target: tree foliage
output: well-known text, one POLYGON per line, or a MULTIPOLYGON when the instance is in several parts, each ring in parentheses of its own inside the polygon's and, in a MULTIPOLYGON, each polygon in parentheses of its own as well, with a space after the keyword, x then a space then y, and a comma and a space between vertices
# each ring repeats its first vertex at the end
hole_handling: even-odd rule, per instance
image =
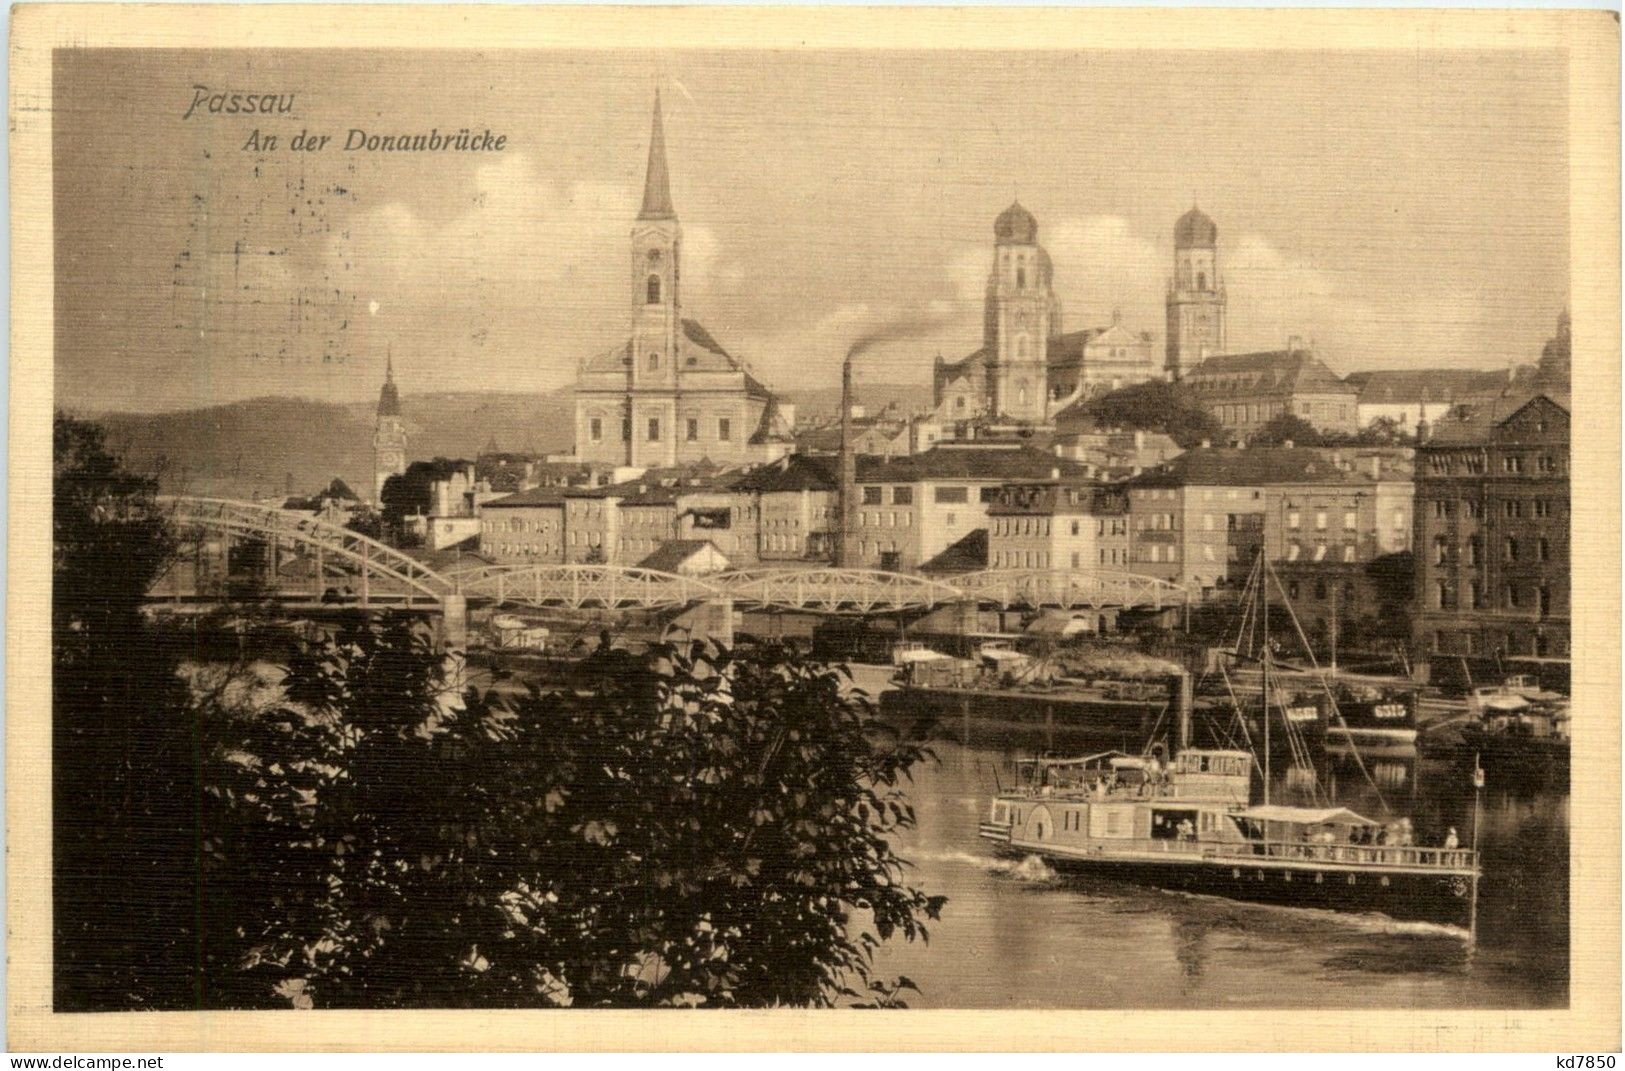
POLYGON ((1320 430, 1303 418, 1291 413, 1282 413, 1273 417, 1254 431, 1247 441, 1251 446, 1277 446, 1290 441, 1297 447, 1316 447, 1329 445, 1320 430))
POLYGON ((1204 440, 1222 442, 1225 434, 1220 422, 1181 385, 1161 380, 1155 380, 1122 388, 1083 403, 1077 413, 1098 427, 1153 431, 1167 434, 1182 448, 1192 448, 1204 440))
POLYGON ((293 657, 271 703, 216 702, 221 735, 210 751, 210 1003, 224 1006, 483 1007, 638 1005, 762 1006, 894 1001, 913 983, 873 978, 870 952, 891 935, 923 939, 943 900, 910 887, 889 838, 915 820, 902 788, 911 767, 928 755, 918 734, 888 730, 863 697, 843 695, 841 675, 780 645, 739 651, 661 647, 638 659, 605 646, 587 660, 575 687, 547 692, 536 687, 454 691, 420 629, 398 617, 374 626, 358 621, 293 657))
POLYGON ((192 1004, 195 954, 197 767, 187 693, 176 673, 176 659, 142 615, 145 594, 170 564, 176 546, 154 479, 130 473, 108 449, 101 428, 57 414, 54 427, 52 647, 52 729, 54 1006, 58 1012, 111 1007, 183 1007, 192 1004))

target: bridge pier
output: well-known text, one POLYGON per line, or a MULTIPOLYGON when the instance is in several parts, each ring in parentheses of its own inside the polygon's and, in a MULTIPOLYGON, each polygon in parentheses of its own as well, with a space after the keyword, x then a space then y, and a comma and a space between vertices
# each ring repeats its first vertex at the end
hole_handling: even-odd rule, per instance
POLYGON ((667 632, 681 633, 686 631, 693 640, 707 640, 730 649, 735 643, 734 622, 734 600, 730 598, 720 598, 703 602, 679 614, 673 621, 667 632))
POLYGON ((460 594, 449 594, 441 597, 441 608, 439 632, 439 646, 443 651, 456 650, 466 650, 468 641, 468 620, 467 597, 460 594))

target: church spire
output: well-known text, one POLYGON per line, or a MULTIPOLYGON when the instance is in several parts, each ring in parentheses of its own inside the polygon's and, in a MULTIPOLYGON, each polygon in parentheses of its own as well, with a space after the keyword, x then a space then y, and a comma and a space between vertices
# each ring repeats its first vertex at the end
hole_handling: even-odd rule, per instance
POLYGON ((658 220, 675 219, 676 215, 671 200, 659 93, 657 88, 654 102, 651 137, 642 207, 638 219, 643 220, 658 220))
POLYGON ((398 417, 401 413, 398 393, 398 389, 393 379, 392 352, 386 351, 386 379, 381 389, 377 411, 377 415, 381 417, 398 417))

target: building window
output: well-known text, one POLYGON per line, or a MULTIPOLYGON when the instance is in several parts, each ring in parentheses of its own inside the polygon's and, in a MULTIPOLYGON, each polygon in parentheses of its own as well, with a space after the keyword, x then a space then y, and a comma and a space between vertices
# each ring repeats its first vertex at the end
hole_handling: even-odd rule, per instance
POLYGON ((1556 467, 1554 458, 1549 455, 1542 455, 1537 458, 1537 471, 1544 473, 1550 473, 1555 471, 1556 467))
POLYGON ((1516 537, 1509 536, 1505 538, 1504 549, 1504 559, 1508 562, 1515 562, 1519 560, 1519 545, 1516 537))
POLYGON ((661 303, 661 281, 658 274, 650 274, 647 279, 646 290, 646 303, 652 305, 661 303))
POLYGON ((965 486, 935 486, 934 491, 934 501, 939 504, 962 504, 968 502, 968 492, 965 486))
POLYGON ((1523 459, 1521 455, 1508 455, 1503 458, 1503 467, 1505 473, 1512 474, 1521 474, 1523 470, 1523 459))
POLYGON ((1464 503, 1464 512, 1466 517, 1472 519, 1477 519, 1482 517, 1482 503, 1477 500, 1466 500, 1464 503))
POLYGON ((650 372, 658 371, 660 366, 660 355, 658 351, 650 352, 647 356, 647 367, 650 372))
POLYGON ((1343 519, 1343 528, 1346 530, 1355 530, 1357 523, 1356 515, 1355 511, 1349 510, 1344 512, 1343 519))
POLYGON ((602 418, 595 417, 590 419, 589 424, 589 436, 591 441, 598 442, 602 440, 602 418))
POLYGON ((952 512, 948 512, 945 516, 945 525, 948 527, 952 527, 956 525, 956 515, 952 512))
POLYGON ((1447 581, 1438 581, 1436 585, 1436 607, 1440 609, 1447 609, 1452 608, 1452 602, 1449 585, 1447 581))
POLYGON ((1481 582, 1477 581, 1472 581, 1470 588, 1470 609, 1481 609, 1483 606, 1483 588, 1481 582))
POLYGON ((1294 540, 1289 542, 1287 560, 1290 561, 1297 561, 1301 558, 1302 546, 1298 541, 1294 540))
POLYGON ((894 505, 912 505, 912 486, 902 485, 892 487, 892 501, 894 505))
POLYGON ((1080 567, 1080 553, 1075 551, 1071 553, 1071 564, 1072 568, 1076 568, 1080 567))
POLYGON ((728 418, 720 418, 718 422, 718 437, 720 441, 726 442, 731 441, 731 420, 728 418))
POLYGON ((694 418, 689 418, 686 422, 686 435, 687 441, 692 442, 697 441, 699 436, 699 420, 694 418))
POLYGON ((1537 539, 1536 550, 1537 548, 1537 559, 1542 563, 1550 561, 1550 546, 1546 537, 1543 536, 1537 539))
POLYGON ((1323 532, 1327 527, 1327 515, 1326 511, 1322 510, 1317 512, 1316 517, 1316 529, 1323 532))
POLYGON ((1475 536, 1468 540, 1466 547, 1466 563, 1470 566, 1475 566, 1479 564, 1481 556, 1481 550, 1482 544, 1479 537, 1475 536))
POLYGON ((1535 500, 1533 504, 1533 516, 1537 518, 1546 518, 1550 516, 1550 503, 1546 500, 1535 500))
POLYGON ((1548 586, 1542 585, 1538 590, 1538 612, 1541 617, 1545 617, 1550 616, 1551 610, 1551 591, 1548 586))
POLYGON ((1523 514, 1522 505, 1521 501, 1506 500, 1503 504, 1504 517, 1509 518, 1521 518, 1523 514))
POLYGON ((1392 513, 1392 526, 1395 531, 1404 531, 1408 526, 1404 511, 1397 509, 1392 513))
POLYGON ((657 442, 660 440, 660 422, 659 418, 649 418, 647 432, 648 441, 657 442))
POLYGON ((1343 544, 1343 551, 1342 560, 1347 563, 1355 561, 1356 549, 1353 543, 1347 542, 1343 544))
POLYGON ((1319 562, 1324 560, 1327 550, 1327 544, 1323 541, 1317 541, 1313 557, 1314 561, 1319 562))
POLYGON ((1436 565, 1445 565, 1448 561, 1449 542, 1445 536, 1436 536, 1434 542, 1434 560, 1436 565))
POLYGON ((1300 529, 1300 514, 1295 511, 1288 513, 1287 522, 1288 529, 1300 529))
POLYGON ((1451 503, 1445 500, 1435 500, 1433 504, 1433 514, 1436 519, 1444 519, 1450 517, 1452 513, 1451 503))
POLYGON ((878 505, 882 503, 883 488, 879 486, 865 486, 862 490, 862 503, 865 505, 878 505))

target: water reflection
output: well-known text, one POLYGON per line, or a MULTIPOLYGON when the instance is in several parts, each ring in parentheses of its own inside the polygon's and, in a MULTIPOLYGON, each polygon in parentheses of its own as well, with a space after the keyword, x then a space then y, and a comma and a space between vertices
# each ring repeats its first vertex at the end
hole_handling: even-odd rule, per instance
MULTIPOLYGON (((1009 759, 1047 749, 1083 753, 1100 742, 1014 727, 958 724, 936 746, 939 763, 917 772, 914 796, 919 825, 900 846, 922 887, 951 897, 928 945, 887 945, 879 955, 881 969, 907 974, 921 985, 917 1007, 1547 1007, 1567 1004, 1567 792, 1538 784, 1492 780, 1482 800, 1478 829, 1486 876, 1481 888, 1479 945, 1470 951, 1457 934, 1428 924, 1238 903, 1056 873, 1036 860, 1003 860, 975 835, 978 818, 1009 759)), ((1355 766, 1331 764, 1321 790, 1361 813, 1382 816, 1381 802, 1413 818, 1420 841, 1433 844, 1453 824, 1467 840, 1473 805, 1469 762, 1386 759, 1367 763, 1368 778, 1355 766)))

